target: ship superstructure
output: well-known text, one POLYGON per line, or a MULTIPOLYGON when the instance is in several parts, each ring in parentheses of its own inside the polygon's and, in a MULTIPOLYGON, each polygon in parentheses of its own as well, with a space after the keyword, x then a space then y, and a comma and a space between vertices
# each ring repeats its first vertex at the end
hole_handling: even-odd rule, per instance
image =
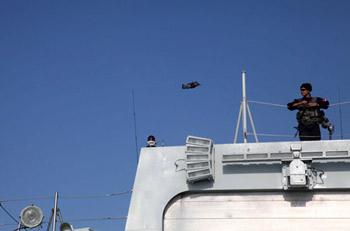
POLYGON ((210 231, 243 230, 247 231, 258 230, 297 230, 306 229, 311 231, 316 230, 350 230, 350 140, 295 142, 246 143, 240 144, 214 144, 211 139, 189 136, 184 146, 143 148, 141 152, 125 231, 175 231, 186 231, 203 230, 210 231))

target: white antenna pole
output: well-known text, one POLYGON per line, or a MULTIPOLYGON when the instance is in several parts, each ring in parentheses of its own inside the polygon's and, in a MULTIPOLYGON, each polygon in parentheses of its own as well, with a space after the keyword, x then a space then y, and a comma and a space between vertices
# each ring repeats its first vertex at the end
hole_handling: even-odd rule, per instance
POLYGON ((242 71, 242 98, 243 96, 242 103, 242 123, 243 135, 244 143, 247 143, 247 107, 246 90, 246 75, 245 71, 242 71))
POLYGON ((247 112, 248 114, 255 139, 256 142, 260 142, 258 140, 253 119, 252 114, 249 107, 246 95, 246 72, 242 70, 242 100, 240 105, 240 109, 237 122, 236 129, 235 128, 234 143, 238 142, 237 141, 237 137, 241 120, 241 116, 242 118, 242 124, 243 138, 244 144, 248 142, 247 136, 248 138, 247 125, 247 112))
POLYGON ((56 231, 56 221, 57 213, 58 197, 58 192, 55 192, 54 200, 54 204, 53 219, 53 226, 52 231, 56 231))

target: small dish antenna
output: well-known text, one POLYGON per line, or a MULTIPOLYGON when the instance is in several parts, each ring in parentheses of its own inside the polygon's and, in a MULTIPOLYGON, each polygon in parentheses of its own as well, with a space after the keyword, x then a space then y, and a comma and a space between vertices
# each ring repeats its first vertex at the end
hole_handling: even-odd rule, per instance
POLYGON ((38 226, 42 223, 43 219, 43 214, 42 210, 38 207, 33 205, 25 207, 21 212, 21 216, 20 214, 21 220, 22 227, 23 226, 27 228, 33 228, 38 226))

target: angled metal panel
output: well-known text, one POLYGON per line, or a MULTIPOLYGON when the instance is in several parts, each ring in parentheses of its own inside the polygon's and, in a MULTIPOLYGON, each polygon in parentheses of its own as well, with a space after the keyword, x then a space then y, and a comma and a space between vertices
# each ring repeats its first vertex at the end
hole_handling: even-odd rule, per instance
POLYGON ((210 139, 192 136, 188 136, 186 140, 186 152, 185 150, 186 158, 186 163, 187 183, 193 183, 204 180, 208 180, 210 181, 214 179, 213 164, 213 143, 210 139))

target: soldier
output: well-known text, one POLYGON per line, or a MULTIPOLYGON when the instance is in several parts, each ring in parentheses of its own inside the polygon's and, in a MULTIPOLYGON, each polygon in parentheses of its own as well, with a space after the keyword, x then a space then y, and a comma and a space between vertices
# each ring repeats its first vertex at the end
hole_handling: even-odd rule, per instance
POLYGON ((145 147, 156 147, 156 140, 154 136, 153 135, 149 135, 147 138, 147 146, 145 147))
POLYGON ((301 141, 321 140, 320 123, 323 128, 328 128, 331 137, 333 130, 333 126, 325 116, 324 112, 319 109, 328 109, 329 103, 326 99, 318 97, 311 97, 312 85, 309 83, 303 83, 300 87, 302 98, 296 99, 294 101, 287 104, 289 110, 298 110, 297 116, 299 137, 301 141))

